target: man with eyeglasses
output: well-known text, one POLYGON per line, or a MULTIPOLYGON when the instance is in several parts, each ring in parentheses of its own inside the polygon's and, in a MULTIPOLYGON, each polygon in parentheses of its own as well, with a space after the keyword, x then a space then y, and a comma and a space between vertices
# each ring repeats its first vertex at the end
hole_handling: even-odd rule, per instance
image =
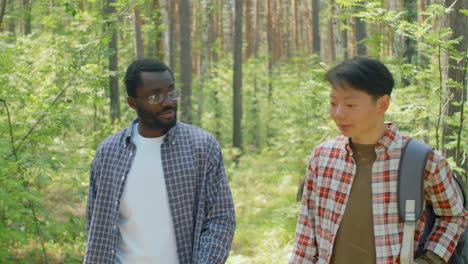
POLYGON ((121 263, 125 264, 162 263, 166 264, 215 263, 224 263, 229 253, 235 227, 234 207, 219 145, 209 133, 201 129, 176 121, 177 101, 181 94, 180 90, 175 89, 173 72, 163 63, 155 59, 139 59, 129 65, 125 78, 128 105, 136 111, 138 118, 127 127, 104 140, 98 148, 91 166, 89 191, 87 206, 87 245, 84 263, 121 263))

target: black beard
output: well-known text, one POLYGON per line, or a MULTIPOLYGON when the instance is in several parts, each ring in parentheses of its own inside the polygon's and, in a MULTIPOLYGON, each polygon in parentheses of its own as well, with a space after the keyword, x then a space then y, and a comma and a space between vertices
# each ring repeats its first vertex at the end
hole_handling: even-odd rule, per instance
POLYGON ((146 111, 141 107, 137 106, 136 110, 138 115, 140 124, 141 124, 145 127, 153 129, 163 129, 166 131, 175 126, 177 121, 176 115, 177 113, 177 106, 170 106, 165 108, 160 111, 153 113, 146 111), (169 110, 173 110, 175 113, 174 118, 170 120, 166 121, 159 118, 159 114, 169 110))

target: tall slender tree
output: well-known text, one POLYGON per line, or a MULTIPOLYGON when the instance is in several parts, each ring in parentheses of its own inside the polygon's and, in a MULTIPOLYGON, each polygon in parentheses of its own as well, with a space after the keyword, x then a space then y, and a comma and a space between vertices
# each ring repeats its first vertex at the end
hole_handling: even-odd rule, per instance
MULTIPOLYGON (((16 26, 17 24, 15 20, 15 19, 10 17, 8 20, 7 30, 11 33, 13 33, 14 34, 16 30, 16 26)), ((9 0, 9 5, 7 5, 11 7, 14 6, 15 2, 15 0, 9 0)))
MULTIPOLYGON (((458 166, 462 166, 462 155, 461 151, 463 122, 464 122, 463 109, 467 99, 466 93, 467 85, 467 77, 468 61, 466 55, 468 48, 468 34, 466 26, 468 23, 468 17, 460 11, 468 9, 468 4, 466 1, 446 0, 444 5, 447 7, 453 6, 453 11, 449 14, 448 25, 453 31, 453 38, 460 38, 459 44, 455 44, 454 49, 458 54, 453 54, 449 56, 448 83, 446 87, 448 106, 443 113, 447 118, 459 113, 458 121, 456 125, 447 121, 443 128, 443 151, 447 157, 454 157, 458 166), (447 148, 447 143, 455 136, 456 140, 456 148, 447 148)), ((468 162, 463 165, 468 168, 468 162)))
POLYGON ((169 56, 169 67, 175 71, 176 69, 176 39, 175 41, 176 35, 176 1, 174 0, 167 0, 166 11, 167 9, 169 24, 168 36, 169 56))
MULTIPOLYGON (((149 30, 147 41, 146 53, 148 57, 164 58, 165 61, 167 56, 169 59, 169 54, 168 44, 165 45, 164 41, 168 39, 168 35, 164 36, 165 33, 168 33, 168 30, 163 31, 162 28, 164 24, 168 25, 168 15, 165 8, 162 8, 161 0, 152 0, 152 7, 148 9, 150 9, 149 16, 154 25, 151 30, 149 30)), ((167 1, 162 0, 164 3, 164 5, 167 5, 167 1)))
POLYGON ((320 18, 319 14, 320 10, 320 0, 312 0, 312 38, 313 36, 312 43, 312 48, 314 53, 320 54, 320 49, 321 51, 320 44, 320 22, 319 24, 320 18))
POLYGON ((7 2, 7 0, 2 0, 0 8, 0 32, 2 32, 4 27, 3 26, 3 21, 6 10, 7 2))
POLYGON ((191 124, 192 122, 192 111, 191 98, 192 90, 191 86, 192 76, 191 43, 191 25, 190 2, 189 0, 179 0, 180 38, 180 78, 182 86, 181 111, 182 109, 181 118, 182 121, 191 124))
POLYGON ((244 58, 247 59, 251 57, 253 53, 254 46, 253 33, 252 21, 251 10, 252 0, 244 0, 244 4, 245 8, 244 12, 245 16, 245 39, 247 44, 245 49, 244 58))
POLYGON ((110 113, 111 121, 113 122, 118 119, 120 119, 119 91, 119 83, 117 75, 118 67, 118 48, 117 29, 110 21, 116 10, 114 6, 115 0, 106 0, 106 4, 104 10, 104 14, 108 21, 107 26, 112 27, 111 32, 111 39, 108 45, 109 51, 112 53, 109 57, 109 70, 110 74, 109 78, 110 100, 110 113))
POLYGON ((31 8, 32 3, 28 0, 23 0, 23 10, 24 28, 24 35, 27 35, 31 34, 32 28, 31 19, 32 21, 32 13, 31 15, 32 7, 31 8))
POLYGON ((142 21, 140 11, 138 6, 137 5, 134 9, 134 28, 135 32, 134 36, 135 50, 135 56, 138 60, 144 57, 143 45, 142 32, 142 21))
POLYGON ((242 83, 242 44, 243 36, 242 32, 243 12, 243 0, 235 0, 235 25, 234 58, 233 85, 233 146, 242 149, 242 83))

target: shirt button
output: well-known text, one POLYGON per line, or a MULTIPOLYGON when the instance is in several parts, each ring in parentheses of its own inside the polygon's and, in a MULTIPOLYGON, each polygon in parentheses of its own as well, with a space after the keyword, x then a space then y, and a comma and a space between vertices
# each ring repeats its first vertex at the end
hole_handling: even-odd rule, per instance
POLYGON ((116 201, 115 203, 116 207, 118 205, 118 201, 116 201))
POLYGON ((121 181, 124 181, 125 179, 124 175, 121 179, 121 181))
POLYGON ((115 252, 114 248, 113 250, 112 248, 111 253, 114 254, 115 252))
POLYGON ((114 225, 114 230, 117 229, 117 225, 114 225))
POLYGON ((130 152, 129 155, 131 158, 133 156, 133 152, 130 152))

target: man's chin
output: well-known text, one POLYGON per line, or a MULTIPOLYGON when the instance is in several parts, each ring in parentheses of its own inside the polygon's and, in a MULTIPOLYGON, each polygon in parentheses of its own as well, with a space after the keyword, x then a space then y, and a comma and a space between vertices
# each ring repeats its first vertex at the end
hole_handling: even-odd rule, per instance
POLYGON ((159 120, 152 122, 151 127, 151 128, 158 129, 163 129, 168 130, 176 125, 176 121, 177 122, 176 118, 172 118, 174 119, 166 120, 159 120))

